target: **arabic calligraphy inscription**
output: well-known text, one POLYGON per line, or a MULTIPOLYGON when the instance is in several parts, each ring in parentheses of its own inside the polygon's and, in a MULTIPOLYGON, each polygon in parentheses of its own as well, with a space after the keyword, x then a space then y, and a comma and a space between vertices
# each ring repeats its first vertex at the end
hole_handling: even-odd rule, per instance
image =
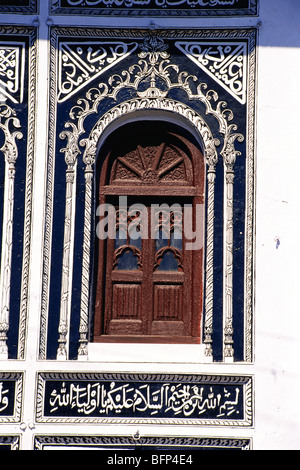
POLYGON ((246 104, 247 50, 247 44, 244 42, 228 42, 220 44, 213 42, 202 42, 178 41, 176 44, 177 48, 182 51, 185 55, 220 84, 223 88, 233 96, 242 104, 246 104))
POLYGON ((204 9, 208 9, 239 8, 249 8, 249 0, 61 0, 61 6, 70 6, 74 7, 81 6, 85 6, 94 7, 100 5, 107 6, 107 7, 115 5, 116 6, 126 6, 124 7, 140 6, 153 4, 157 7, 162 7, 166 6, 173 7, 177 7, 180 5, 187 4, 188 6, 195 7, 197 6, 204 9))
POLYGON ((13 44, 0 42, 0 102, 9 99, 14 103, 22 103, 24 90, 24 72, 25 50, 25 44, 21 43, 13 44))
POLYGON ((5 416, 12 416, 14 415, 14 411, 15 389, 15 381, 1 381, 0 384, 0 417, 5 416))
POLYGON ((96 421, 111 419, 130 419, 153 418, 159 421, 178 419, 183 420, 202 421, 208 424, 212 423, 225 424, 229 421, 237 423, 244 423, 248 413, 245 403, 246 386, 249 382, 249 378, 198 376, 147 376, 142 380, 133 375, 122 377, 116 373, 108 376, 82 374, 69 377, 67 373, 62 377, 47 377, 47 374, 41 374, 40 381, 40 391, 44 390, 42 417, 40 409, 38 420, 45 421, 52 418, 82 419, 88 419, 96 421))
POLYGON ((102 42, 61 42, 59 48, 59 69, 58 98, 58 102, 63 102, 71 97, 71 96, 111 67, 127 57, 137 48, 137 43, 133 42, 127 43, 122 41, 102 42))
POLYGON ((166 14, 181 15, 183 10, 193 15, 236 15, 240 14, 245 15, 250 15, 257 14, 257 0, 52 0, 52 13, 71 13, 75 11, 79 11, 83 13, 90 14, 94 12, 101 14, 108 14, 114 11, 123 12, 128 11, 123 14, 131 14, 132 12, 145 11, 148 15, 166 14))

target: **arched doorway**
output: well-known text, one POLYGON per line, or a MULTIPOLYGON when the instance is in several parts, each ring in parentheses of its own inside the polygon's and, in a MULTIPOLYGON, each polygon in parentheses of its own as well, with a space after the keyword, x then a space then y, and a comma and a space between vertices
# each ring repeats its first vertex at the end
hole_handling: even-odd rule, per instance
POLYGON ((205 173, 204 159, 198 145, 191 134, 176 125, 157 121, 142 121, 124 125, 112 133, 100 150, 97 162, 96 182, 99 220, 97 246, 94 311, 95 311, 93 341, 98 342, 124 342, 199 343, 203 298, 203 258, 204 210, 197 210, 204 207, 205 173))

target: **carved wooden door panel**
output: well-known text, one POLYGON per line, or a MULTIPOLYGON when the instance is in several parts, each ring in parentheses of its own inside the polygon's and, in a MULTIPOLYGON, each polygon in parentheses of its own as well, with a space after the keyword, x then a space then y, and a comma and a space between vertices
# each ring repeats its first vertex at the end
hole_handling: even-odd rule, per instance
POLYGON ((176 339, 189 337, 192 333, 192 281, 191 277, 192 259, 192 252, 185 249, 185 241, 183 227, 184 214, 183 209, 175 209, 163 211, 157 213, 154 219, 155 227, 155 239, 153 245, 154 251, 153 255, 154 261, 151 275, 152 279, 152 285, 148 287, 153 294, 153 305, 151 330, 151 334, 156 335, 162 335, 171 338, 176 336, 176 339))
POLYGON ((108 240, 107 247, 106 292, 104 311, 104 334, 112 336, 120 335, 118 336, 141 335, 146 334, 145 327, 145 323, 142 308, 145 289, 145 261, 143 256, 144 246, 142 238, 132 236, 134 217, 128 214, 127 207, 124 208, 116 207, 116 239, 108 240))
MULTIPOLYGON (((200 201, 199 190, 203 192, 203 183, 198 186, 194 185, 195 170, 192 161, 191 149, 195 152, 195 147, 188 144, 184 138, 170 132, 162 131, 158 126, 155 133, 149 134, 144 126, 143 133, 128 134, 127 139, 114 143, 102 171, 110 176, 100 180, 100 201, 111 204, 115 209, 115 236, 100 244, 95 315, 95 341, 199 342, 202 290, 202 252, 195 253, 191 250, 186 249, 185 226, 185 207, 192 208, 200 201), (197 275, 193 278, 193 268, 197 275), (201 269, 195 268, 197 262, 201 269)), ((198 158, 203 158, 197 148, 198 158)))

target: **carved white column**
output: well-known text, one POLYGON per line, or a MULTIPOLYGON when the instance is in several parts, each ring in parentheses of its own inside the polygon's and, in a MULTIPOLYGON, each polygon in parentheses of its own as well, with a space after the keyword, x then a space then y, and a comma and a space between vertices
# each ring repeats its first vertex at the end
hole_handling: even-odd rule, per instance
POLYGON ((83 139, 81 145, 86 147, 83 159, 86 166, 85 169, 85 200, 84 223, 83 255, 82 266, 81 299, 79 332, 80 336, 79 338, 78 359, 83 360, 88 360, 88 344, 89 322, 90 281, 91 251, 91 233, 92 211, 92 201, 93 193, 92 189, 93 181, 93 166, 95 162, 95 158, 97 149, 97 144, 99 136, 96 131, 96 135, 89 139, 83 139))
POLYGON ((234 359, 233 338, 233 190, 234 174, 227 166, 225 173, 225 207, 224 222, 225 230, 224 261, 225 263, 224 268, 225 272, 224 285, 224 292, 225 312, 223 328, 224 328, 224 349, 223 353, 225 361, 229 362, 234 359))
POLYGON ((217 161, 217 153, 214 151, 211 152, 205 151, 205 157, 208 165, 207 178, 208 189, 207 190, 207 231, 206 254, 206 282, 205 305, 204 339, 205 349, 204 353, 207 360, 213 360, 212 336, 213 330, 213 260, 214 238, 214 208, 215 186, 215 168, 217 161))
POLYGON ((224 295, 223 300, 224 304, 223 325, 223 357, 225 362, 234 362, 233 331, 233 194, 234 172, 234 166, 236 158, 241 153, 235 150, 234 145, 235 138, 242 142, 243 136, 239 134, 233 134, 225 143, 224 148, 221 153, 224 161, 224 171, 225 175, 224 180, 224 257, 224 295))
POLYGON ((9 330, 9 320, 11 273, 12 252, 13 238, 13 220, 14 198, 15 170, 15 166, 18 156, 18 151, 15 139, 20 139, 24 136, 18 131, 14 132, 10 132, 10 122, 16 128, 21 127, 19 121, 15 116, 15 112, 6 105, 2 105, 0 111, 0 128, 3 132, 6 140, 0 150, 4 153, 5 161, 5 177, 4 196, 3 219, 3 234, 1 252, 0 292, 0 359, 4 360, 8 358, 7 334, 9 330))
POLYGON ((58 330, 59 334, 57 355, 57 359, 62 360, 68 359, 68 348, 67 346, 69 330, 70 305, 71 297, 71 286, 72 278, 71 274, 72 270, 72 241, 74 229, 73 217, 74 203, 74 184, 76 173, 76 169, 75 158, 66 159, 68 166, 66 172, 66 194, 65 211, 64 234, 63 259, 62 272, 61 294, 59 326, 58 330))
POLYGON ((92 214, 91 210, 92 206, 92 183, 93 173, 91 167, 87 165, 85 172, 85 204, 84 227, 83 255, 82 268, 82 281, 81 300, 80 317, 79 332, 80 336, 79 340, 78 359, 88 359, 88 333, 89 311, 90 283, 90 259, 91 255, 90 250, 90 246, 91 218, 92 214))

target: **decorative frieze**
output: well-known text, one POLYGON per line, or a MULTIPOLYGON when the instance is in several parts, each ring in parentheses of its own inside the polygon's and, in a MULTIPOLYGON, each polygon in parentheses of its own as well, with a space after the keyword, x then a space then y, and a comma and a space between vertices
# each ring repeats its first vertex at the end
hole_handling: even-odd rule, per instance
POLYGON ((252 16, 258 14, 258 0, 141 0, 63 0, 51 0, 51 10, 52 14, 86 14, 129 16, 195 16, 193 17, 204 16, 252 16))
POLYGON ((37 397, 37 411, 36 416, 37 422, 58 423, 89 423, 184 424, 189 425, 252 426, 252 378, 243 376, 228 376, 136 374, 60 373, 39 373, 37 397))
POLYGON ((38 1, 40 0, 2 0, 0 6, 0 13, 13 13, 32 14, 37 13, 38 9, 38 1))
POLYGON ((175 44, 186 56, 209 75, 237 100, 243 104, 246 103, 247 81, 247 46, 245 43, 225 42, 221 44, 220 43, 205 41, 187 41, 183 42, 179 41, 175 44))
POLYGON ((162 451, 167 449, 173 451, 181 452, 197 450, 251 450, 252 446, 252 440, 248 438, 231 438, 209 437, 188 437, 154 436, 148 437, 135 434, 133 437, 125 436, 82 436, 62 435, 58 436, 40 435, 35 436, 34 450, 46 450, 64 448, 70 447, 84 450, 95 449, 111 451, 115 449, 124 450, 162 451))
POLYGON ((24 92, 25 55, 25 43, 10 43, 0 42, 0 103, 5 102, 8 98, 15 104, 23 102, 24 92))

